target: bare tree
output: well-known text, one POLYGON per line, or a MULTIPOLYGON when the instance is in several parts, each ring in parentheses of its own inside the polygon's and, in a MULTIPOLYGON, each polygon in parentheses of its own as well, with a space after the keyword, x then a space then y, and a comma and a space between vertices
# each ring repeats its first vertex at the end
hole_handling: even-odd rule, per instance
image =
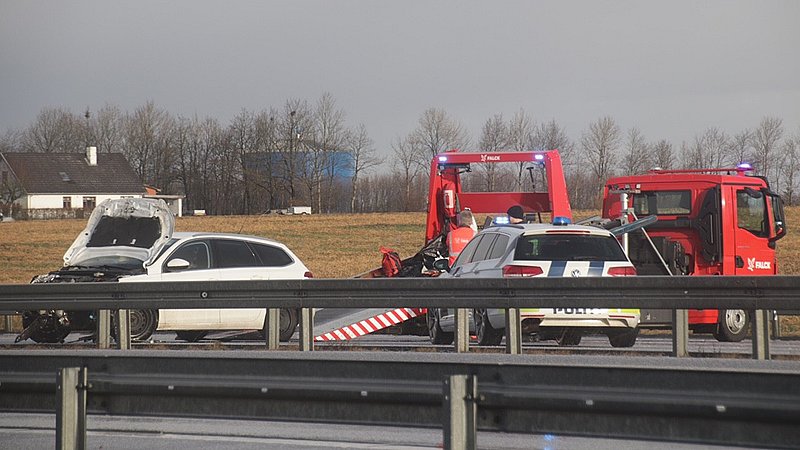
POLYGON ((250 214, 252 209, 251 201, 251 197, 254 186, 250 180, 249 173, 247 166, 249 155, 255 151, 257 147, 257 141, 255 121, 255 115, 243 108, 234 118, 228 129, 230 135, 231 141, 237 156, 238 166, 238 172, 241 173, 242 185, 241 189, 242 195, 242 212, 246 214, 250 214))
POLYGON ((599 189, 608 177, 614 173, 617 160, 616 152, 619 146, 621 138, 621 133, 613 118, 607 116, 599 119, 595 122, 591 123, 588 131, 583 133, 581 140, 581 145, 586 159, 594 177, 594 196, 599 195, 599 189))
MULTIPOLYGON (((536 127, 534 119, 527 114, 524 109, 520 109, 512 118, 508 126, 508 146, 510 150, 519 152, 523 151, 534 150, 532 142, 536 131, 536 127)), ((523 190, 525 168, 529 165, 526 163, 519 163, 517 166, 516 186, 518 191, 523 190)))
POLYGON ((652 163, 654 167, 665 169, 673 169, 675 162, 675 156, 672 144, 665 139, 662 139, 651 146, 652 163))
POLYGON ((382 163, 382 159, 375 154, 374 142, 369 136, 364 124, 360 124, 353 132, 349 133, 347 145, 347 150, 350 156, 350 161, 352 173, 351 180, 350 212, 356 212, 356 199, 359 186, 359 177, 365 172, 382 163))
POLYGON ((281 150, 280 155, 281 171, 279 172, 282 183, 282 188, 287 197, 283 203, 287 206, 295 206, 298 199, 297 187, 299 175, 303 169, 304 158, 302 153, 305 149, 304 139, 311 128, 311 111, 307 102, 299 99, 292 99, 285 102, 278 124, 278 128, 281 150))
POLYGON ((414 145, 414 136, 410 135, 405 138, 396 137, 392 144, 392 148, 394 152, 393 167, 399 173, 404 191, 402 206, 402 211, 410 211, 412 203, 411 198, 411 192, 412 186, 417 177, 422 171, 422 167, 419 163, 420 158, 419 154, 420 152, 419 148, 414 145))
POLYGON ((629 175, 640 174, 647 168, 650 158, 648 146, 645 138, 637 126, 628 130, 624 146, 624 153, 622 163, 622 170, 624 174, 629 175))
POLYGON ((727 161, 729 157, 729 138, 724 132, 715 127, 710 127, 704 131, 703 135, 695 135, 693 144, 684 148, 684 166, 687 168, 697 169, 718 168, 728 165, 727 161))
POLYGON ((781 194, 787 205, 794 205, 797 201, 798 184, 800 184, 800 128, 797 133, 786 140, 781 148, 779 170, 779 175, 783 182, 783 188, 781 194))
POLYGON ((426 151, 419 157, 423 158, 423 165, 427 164, 427 162, 437 154, 454 148, 463 149, 468 146, 470 141, 468 133, 464 127, 449 117, 445 111, 441 109, 432 108, 425 111, 420 118, 417 129, 413 132, 414 142, 426 151))
POLYGON ((766 117, 761 120, 758 128, 754 132, 753 142, 756 170, 763 175, 769 178, 777 173, 777 167, 773 170, 774 162, 774 153, 778 150, 778 146, 783 134, 782 120, 776 117, 766 117))
POLYGON ((743 162, 751 162, 754 154, 753 143, 753 132, 747 129, 735 135, 730 139, 729 144, 732 162, 736 164, 743 162))
POLYGON ((36 121, 23 133, 22 144, 25 151, 50 153, 55 152, 69 152, 84 151, 83 134, 82 129, 83 125, 78 118, 68 111, 60 108, 44 108, 37 116, 36 121))
POLYGON ((93 121, 94 137, 95 141, 94 143, 97 147, 99 152, 110 153, 120 151, 123 140, 124 116, 120 111, 118 107, 108 104, 96 112, 93 121))
MULTIPOLYGON (((483 126, 479 147, 481 152, 497 152, 505 150, 509 143, 509 130, 503 118, 502 114, 498 114, 486 121, 483 126)), ((486 164, 480 164, 479 167, 485 178, 485 188, 487 192, 495 191, 497 164, 490 163, 486 164)))
POLYGON ((345 125, 345 112, 337 107, 336 102, 331 94, 325 93, 318 101, 312 117, 312 124, 305 155, 305 163, 303 169, 303 180, 307 186, 310 197, 310 204, 315 207, 318 212, 323 212, 323 178, 327 178, 327 187, 325 191, 330 196, 337 173, 341 170, 340 158, 337 158, 337 151, 340 155, 344 149, 347 136, 345 125))

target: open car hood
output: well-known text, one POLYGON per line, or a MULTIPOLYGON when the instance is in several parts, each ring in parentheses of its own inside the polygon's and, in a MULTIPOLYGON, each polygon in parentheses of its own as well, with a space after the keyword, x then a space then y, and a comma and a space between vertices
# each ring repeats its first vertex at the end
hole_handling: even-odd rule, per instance
POLYGON ((94 209, 85 228, 65 253, 63 258, 65 266, 86 265, 82 263, 92 258, 110 256, 122 256, 140 259, 143 264, 156 256, 162 247, 171 237, 174 231, 174 217, 164 201, 153 199, 131 198, 127 199, 111 199, 103 201, 94 209))

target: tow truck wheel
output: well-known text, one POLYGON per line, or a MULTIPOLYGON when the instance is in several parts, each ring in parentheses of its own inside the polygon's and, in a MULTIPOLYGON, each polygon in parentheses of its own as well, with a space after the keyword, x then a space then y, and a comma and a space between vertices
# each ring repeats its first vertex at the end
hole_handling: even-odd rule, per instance
POLYGON ((716 339, 721 342, 739 342, 745 338, 747 334, 750 320, 747 312, 738 308, 733 310, 728 310, 720 311, 718 324, 716 330, 713 334, 716 339))
POLYGON ((158 310, 144 309, 146 310, 129 310, 130 331, 131 341, 144 341, 150 338, 155 331, 158 325, 158 310))
POLYGON ((638 327, 633 329, 625 330, 613 332, 608 335, 611 346, 617 348, 624 348, 633 347, 635 343, 638 336, 639 331, 638 327))
POLYGON ((558 346, 577 346, 581 343, 582 335, 580 332, 574 330, 566 329, 556 339, 558 346))
POLYGON ((488 318, 488 311, 485 309, 477 309, 473 311, 473 315, 475 322, 478 344, 481 346, 490 346, 499 345, 501 342, 504 334, 502 329, 500 330, 493 328, 488 318))
POLYGON ((432 344, 439 345, 448 345, 453 343, 454 339, 454 332, 447 332, 443 331, 440 325, 440 310, 437 308, 427 308, 426 320, 430 339, 432 344))
MULTIPOLYGON (((297 310, 291 309, 281 308, 279 316, 279 341, 284 342, 288 342, 293 335, 299 323, 299 314, 297 310)), ((264 326, 260 332, 262 338, 266 339, 268 328, 267 318, 265 318, 264 326)))

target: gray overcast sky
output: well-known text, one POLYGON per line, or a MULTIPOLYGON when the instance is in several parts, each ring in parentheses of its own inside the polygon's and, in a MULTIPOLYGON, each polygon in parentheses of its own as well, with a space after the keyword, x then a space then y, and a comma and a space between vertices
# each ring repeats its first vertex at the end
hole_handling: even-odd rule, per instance
POLYGON ((176 115, 217 117, 224 125, 243 108, 256 112, 295 97, 315 102, 324 92, 330 92, 348 115, 348 124, 363 122, 383 153, 393 137, 411 132, 422 112, 429 107, 442 108, 468 128, 476 142, 485 119, 502 112, 508 119, 522 107, 539 121, 555 118, 575 140, 590 122, 605 114, 614 117, 621 127, 639 126, 649 140, 668 138, 677 145, 713 125, 731 133, 756 126, 765 114, 782 118, 787 132, 798 132, 800 119, 800 1, 485 1, 208 1, 0 1, 0 131, 30 125, 43 107, 64 107, 77 113, 110 103, 130 112, 148 100, 176 115))

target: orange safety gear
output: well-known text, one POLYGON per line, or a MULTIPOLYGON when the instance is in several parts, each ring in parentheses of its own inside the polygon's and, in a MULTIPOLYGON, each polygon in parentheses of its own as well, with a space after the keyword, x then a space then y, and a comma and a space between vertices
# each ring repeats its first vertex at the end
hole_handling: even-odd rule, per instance
POLYGON ((451 266, 457 257, 463 249, 474 236, 475 232, 470 226, 466 225, 467 226, 462 226, 453 230, 448 233, 447 241, 449 256, 449 262, 451 266))

